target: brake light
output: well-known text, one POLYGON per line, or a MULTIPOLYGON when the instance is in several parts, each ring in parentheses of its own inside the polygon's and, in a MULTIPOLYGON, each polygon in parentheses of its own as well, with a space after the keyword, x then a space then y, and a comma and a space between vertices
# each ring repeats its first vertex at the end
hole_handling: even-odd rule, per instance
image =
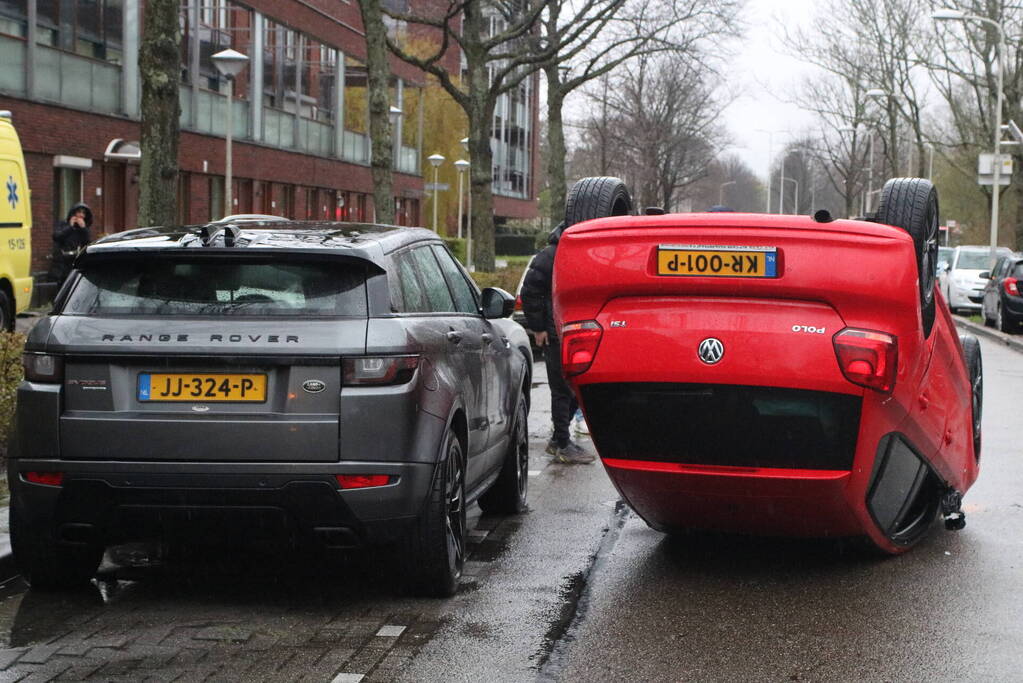
POLYGON ((38 484, 57 487, 62 485, 64 474, 63 472, 48 472, 30 471, 24 473, 24 477, 28 482, 38 484))
POLYGON ((565 324, 562 328, 562 373, 567 377, 580 374, 588 370, 594 360, 602 335, 602 327, 595 321, 592 320, 565 324))
POLYGON ((1018 279, 1009 277, 1011 278, 1006 278, 1003 282, 1004 288, 1006 293, 1013 296, 1019 296, 1018 279))
POLYGON ((342 489, 354 489, 376 487, 388 485, 391 481, 391 476, 383 474, 363 475, 339 475, 335 475, 338 483, 342 489))
POLYGON ((403 356, 351 357, 342 359, 342 365, 343 385, 394 385, 408 383, 412 378, 419 363, 419 356, 413 355, 403 356))
POLYGON ((522 312, 523 310, 521 295, 516 295, 514 310, 517 312, 522 312))
POLYGON ((27 352, 22 355, 22 362, 25 380, 33 382, 58 383, 63 382, 63 359, 59 356, 48 354, 27 352))
POLYGON ((889 393, 893 391, 897 374, 898 346, 896 337, 885 333, 851 328, 847 328, 834 335, 833 342, 839 365, 844 375, 850 382, 882 392, 889 393))

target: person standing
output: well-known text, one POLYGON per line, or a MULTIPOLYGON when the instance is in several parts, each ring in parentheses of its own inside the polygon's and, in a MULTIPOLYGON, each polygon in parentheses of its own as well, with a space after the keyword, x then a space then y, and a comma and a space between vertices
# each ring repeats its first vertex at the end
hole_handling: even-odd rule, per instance
POLYGON ((551 233, 547 245, 534 257, 524 278, 520 294, 527 327, 533 332, 536 345, 543 349, 551 398, 553 435, 547 447, 547 453, 553 455, 555 462, 567 464, 590 464, 596 458, 570 439, 569 427, 578 404, 562 374, 560 341, 554 320, 551 287, 555 252, 565 224, 561 223, 551 233))
POLYGON ((71 207, 64 221, 57 226, 53 234, 53 251, 50 270, 50 278, 57 282, 59 289, 70 272, 75 259, 81 250, 91 242, 90 228, 93 222, 93 215, 91 209, 84 203, 78 203, 71 207))

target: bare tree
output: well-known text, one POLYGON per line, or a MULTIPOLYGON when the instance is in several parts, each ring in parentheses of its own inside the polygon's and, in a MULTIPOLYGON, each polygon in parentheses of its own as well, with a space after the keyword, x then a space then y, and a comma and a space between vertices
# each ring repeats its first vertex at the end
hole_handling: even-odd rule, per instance
POLYGON ((706 209, 716 205, 722 205, 736 211, 747 212, 757 212, 763 209, 765 188, 753 170, 738 155, 730 154, 714 160, 709 164, 706 176, 692 186, 687 193, 687 198, 691 200, 692 207, 696 210, 706 209))
MULTIPOLYGON (((469 125, 470 181, 475 253, 472 260, 481 271, 492 271, 494 267, 494 224, 493 219, 491 126, 496 105, 500 96, 515 89, 554 54, 554 48, 537 39, 536 27, 547 4, 540 0, 450 0, 424 7, 422 13, 397 12, 384 7, 387 16, 435 31, 437 39, 436 50, 426 56, 412 55, 388 37, 388 46, 399 58, 435 76, 441 85, 466 113, 469 125), (450 63, 459 56, 451 49, 458 46, 464 61, 464 69, 449 69, 450 63)), ((621 0, 582 0, 568 19, 580 18, 567 38, 571 43, 578 36, 585 36, 594 22, 593 9, 605 3, 621 0)))
MULTIPOLYGON (((573 5, 567 0, 548 0, 548 8, 540 23, 541 38, 556 51, 542 66, 547 84, 547 155, 545 161, 553 222, 559 221, 566 194, 565 161, 567 154, 563 124, 563 108, 566 97, 575 90, 601 78, 606 87, 606 76, 623 64, 640 56, 668 52, 694 59, 706 58, 709 53, 702 51, 704 41, 715 38, 719 52, 723 36, 736 33, 736 13, 744 0, 667 0, 615 2, 594 6, 592 29, 586 35, 574 35, 571 23, 563 21, 562 15, 573 5)), ((602 112, 606 118, 607 99, 601 102, 602 112)))
POLYGON ((621 176, 632 186, 638 205, 658 205, 668 209, 678 208, 683 190, 704 177, 725 140, 719 121, 724 104, 715 94, 714 73, 703 64, 672 53, 643 55, 619 67, 609 78, 606 87, 594 88, 588 93, 600 113, 583 122, 585 153, 591 160, 601 159, 601 171, 621 176), (608 157, 601 157, 609 149, 608 157))
POLYGON ((139 61, 142 88, 141 95, 141 153, 139 215, 139 225, 170 225, 177 222, 177 190, 178 172, 180 51, 179 0, 152 0, 146 3, 139 61))
POLYGON ((394 158, 390 115, 389 81, 390 77, 389 56, 387 45, 387 32, 380 0, 359 0, 367 46, 366 62, 369 117, 369 131, 371 142, 371 170, 374 188, 374 206, 376 222, 390 224, 395 220, 392 171, 394 158))

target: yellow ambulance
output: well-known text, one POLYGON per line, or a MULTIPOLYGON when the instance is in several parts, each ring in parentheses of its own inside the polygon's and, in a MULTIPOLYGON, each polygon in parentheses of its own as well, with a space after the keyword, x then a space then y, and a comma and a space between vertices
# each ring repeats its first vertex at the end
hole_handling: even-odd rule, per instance
POLYGON ((31 236, 32 218, 26 169, 20 141, 12 123, 10 112, 0 110, 0 330, 13 330, 16 313, 28 309, 32 297, 33 281, 30 274, 31 260, 31 236))

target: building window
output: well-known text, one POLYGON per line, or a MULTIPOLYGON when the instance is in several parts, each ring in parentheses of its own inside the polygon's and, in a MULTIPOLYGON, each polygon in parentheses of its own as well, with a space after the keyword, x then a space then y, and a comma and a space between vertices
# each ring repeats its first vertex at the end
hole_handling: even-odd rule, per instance
POLYGON ((83 56, 119 64, 122 58, 123 0, 37 0, 37 13, 38 41, 42 44, 73 52, 83 56))
POLYGON ((12 35, 18 37, 25 37, 27 33, 27 0, 0 0, 0 34, 12 35))
POLYGON ((348 191, 339 191, 337 196, 336 213, 336 219, 341 221, 356 222, 366 222, 368 219, 368 209, 369 203, 367 194, 348 191))
POLYGON ((177 198, 178 202, 177 209, 177 221, 179 225, 186 225, 191 222, 190 215, 191 194, 190 189, 190 174, 186 172, 178 172, 178 181, 177 198))
POLYGON ((209 220, 214 221, 224 217, 225 189, 225 181, 224 177, 218 176, 213 176, 209 178, 209 220))
POLYGON ((410 227, 419 225, 419 200, 414 198, 406 197, 396 197, 395 202, 395 221, 397 225, 410 227))
POLYGON ((267 21, 264 28, 263 81, 264 105, 299 115, 305 118, 328 123, 333 122, 337 59, 337 54, 334 49, 285 26, 272 21, 267 21))
POLYGON ((82 201, 83 191, 83 174, 81 170, 69 168, 55 168, 54 216, 57 221, 64 221, 72 206, 82 201))
MULTIPOLYGON (((228 90, 227 80, 220 75, 212 59, 213 55, 220 51, 238 45, 243 52, 251 39, 250 35, 252 22, 251 11, 226 0, 195 0, 200 2, 198 27, 199 61, 198 85, 202 88, 226 94, 228 90)), ((182 0, 180 15, 181 33, 182 83, 191 83, 190 62, 194 35, 190 23, 191 17, 188 0, 182 0)), ((247 68, 236 79, 236 93, 242 95, 246 92, 247 68)))

